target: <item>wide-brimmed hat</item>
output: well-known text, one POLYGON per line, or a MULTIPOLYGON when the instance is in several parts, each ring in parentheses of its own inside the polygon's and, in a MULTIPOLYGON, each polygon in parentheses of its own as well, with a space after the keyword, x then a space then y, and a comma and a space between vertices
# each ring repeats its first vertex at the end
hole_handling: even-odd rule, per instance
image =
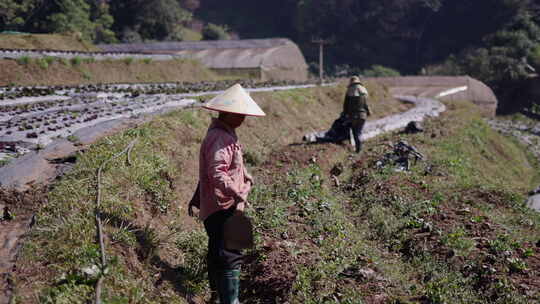
POLYGON ((357 76, 352 76, 350 79, 350 84, 362 84, 362 83, 359 77, 357 76))
POLYGON ((203 108, 223 112, 241 114, 249 116, 266 116, 264 112, 256 103, 240 84, 235 84, 235 85, 226 90, 203 105, 203 108))

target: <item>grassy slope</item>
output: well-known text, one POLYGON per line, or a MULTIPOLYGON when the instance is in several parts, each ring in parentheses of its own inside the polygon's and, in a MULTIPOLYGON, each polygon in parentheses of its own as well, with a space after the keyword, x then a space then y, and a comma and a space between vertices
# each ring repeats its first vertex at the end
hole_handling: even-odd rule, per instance
POLYGON ((0 86, 13 85, 70 85, 104 83, 163 82, 212 80, 217 78, 214 74, 197 62, 186 60, 154 61, 134 60, 130 58, 123 60, 97 61, 76 59, 69 60, 59 60, 51 58, 40 59, 0 60, 0 86))
MULTIPOLYGON (((361 298, 369 304, 378 300, 423 301, 435 303, 511 302, 524 303, 539 294, 526 296, 520 285, 537 291, 539 254, 534 244, 539 239, 540 217, 523 208, 522 201, 536 170, 518 144, 489 130, 469 103, 455 103, 442 118, 426 123, 426 133, 402 136, 429 156, 430 170, 426 174, 420 164, 409 174, 374 169, 371 162, 384 153, 384 142, 398 139, 398 134, 384 136, 368 142, 360 160, 349 156, 349 147, 333 145, 295 145, 305 132, 327 127, 338 114, 344 87, 254 94, 269 116, 261 119, 249 119, 238 133, 246 148, 246 159, 258 182, 249 198, 254 207, 248 211, 255 221, 257 245, 249 254, 243 283, 244 303, 323 303, 360 303, 361 298), (329 172, 335 165, 344 167, 337 187, 329 172)), ((19 302, 84 303, 92 297, 93 281, 80 270, 98 262, 98 250, 94 238, 93 204, 96 168, 106 159, 122 149, 134 138, 139 139, 132 153, 132 166, 126 166, 123 159, 118 160, 105 171, 103 209, 107 219, 106 242, 111 264, 105 281, 106 299, 112 303, 184 303, 189 299, 200 300, 206 291, 204 263, 205 235, 200 224, 185 216, 185 205, 196 182, 198 147, 209 122, 210 114, 199 110, 187 110, 160 117, 143 126, 103 140, 79 156, 75 170, 55 185, 38 214, 38 222, 24 247, 15 277, 19 302)), ((381 116, 397 110, 399 106, 379 91, 373 103, 374 112, 381 116)))
POLYGON ((74 36, 55 34, 22 34, 18 35, 6 34, 0 34, 0 48, 17 49, 48 49, 61 50, 84 51, 100 51, 100 49, 90 43, 81 40, 74 36))

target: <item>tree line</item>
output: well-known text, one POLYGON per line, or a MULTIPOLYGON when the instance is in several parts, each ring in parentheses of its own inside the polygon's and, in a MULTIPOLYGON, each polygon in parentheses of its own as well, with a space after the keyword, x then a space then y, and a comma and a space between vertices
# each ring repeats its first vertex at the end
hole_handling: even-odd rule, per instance
POLYGON ((531 79, 540 69, 540 0, 330 0, 284 0, 262 1, 238 0, 232 1, 202 0, 194 16, 218 24, 224 24, 244 38, 272 37, 288 37, 298 43, 309 62, 317 62, 318 48, 312 41, 321 38, 333 42, 325 48, 325 70, 337 75, 363 74, 368 75, 422 74, 429 75, 469 75, 485 82, 494 89, 501 102, 500 110, 504 112, 531 105, 523 104, 538 97, 527 95, 527 86, 531 86, 531 79))
POLYGON ((540 1, 536 0, 274 0, 259 1, 245 0, 223 1, 219 0, 4 0, 0 2, 0 30, 11 30, 38 33, 63 32, 75 32, 85 39, 96 42, 125 42, 185 40, 190 29, 200 32, 200 37, 207 39, 287 37, 298 43, 309 62, 317 63, 318 47, 311 42, 315 39, 325 39, 333 42, 326 47, 325 69, 334 74, 373 73, 372 66, 385 73, 420 74, 467 74, 487 82, 498 90, 528 77, 540 66, 540 1))

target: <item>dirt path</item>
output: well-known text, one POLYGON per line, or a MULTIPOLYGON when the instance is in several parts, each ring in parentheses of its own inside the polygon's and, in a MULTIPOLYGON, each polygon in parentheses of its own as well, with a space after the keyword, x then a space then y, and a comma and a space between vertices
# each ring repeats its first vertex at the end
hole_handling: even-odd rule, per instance
POLYGON ((4 221, 0 222, 0 304, 9 303, 12 292, 11 280, 10 275, 14 269, 19 247, 21 246, 23 236, 29 229, 32 219, 30 215, 25 217, 19 218, 9 221, 4 221))
POLYGON ((48 189, 45 187, 41 188, 33 187, 24 192, 12 190, 7 190, 0 188, 0 304, 9 303, 11 295, 13 291, 13 285, 11 281, 11 275, 15 270, 19 250, 23 242, 24 237, 34 223, 33 215, 36 208, 47 200, 48 189))

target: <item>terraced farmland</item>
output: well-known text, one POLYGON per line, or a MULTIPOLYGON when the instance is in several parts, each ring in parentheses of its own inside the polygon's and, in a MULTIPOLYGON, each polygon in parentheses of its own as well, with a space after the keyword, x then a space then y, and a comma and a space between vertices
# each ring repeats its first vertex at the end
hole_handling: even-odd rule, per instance
MULTIPOLYGON (((89 128, 103 122, 116 120, 138 118, 144 114, 160 113, 172 109, 193 106, 196 102, 195 98, 212 95, 230 86, 238 81, 182 83, 144 84, 122 84, 92 85, 72 87, 57 86, 53 87, 8 87, 0 88, 0 160, 18 156, 32 150, 40 149, 52 142, 57 138, 67 138, 73 141, 77 141, 74 135, 77 131, 89 128)), ((282 82, 257 83, 248 81, 239 81, 242 85, 255 91, 266 90, 282 90, 297 87, 314 86, 309 84, 297 84, 282 82)))

